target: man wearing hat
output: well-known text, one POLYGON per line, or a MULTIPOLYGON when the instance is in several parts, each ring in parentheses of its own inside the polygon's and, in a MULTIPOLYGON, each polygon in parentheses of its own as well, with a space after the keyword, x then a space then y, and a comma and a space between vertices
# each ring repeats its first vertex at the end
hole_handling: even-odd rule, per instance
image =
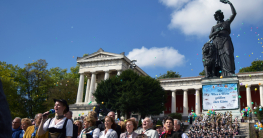
POLYGON ((50 112, 48 111, 43 114, 42 120, 39 127, 38 131, 38 135, 41 136, 47 131, 49 131, 49 135, 52 137, 61 138, 71 138, 73 135, 73 124, 72 120, 66 118, 66 117, 63 115, 69 111, 69 107, 67 103, 68 102, 63 99, 54 99, 54 103, 55 103, 54 107, 55 113, 55 118, 52 118, 47 120, 48 116, 45 114, 47 114, 50 112))
POLYGON ((154 129, 158 132, 159 136, 159 138, 161 138, 161 136, 162 136, 164 132, 163 129, 163 125, 161 121, 159 120, 158 120, 154 129))

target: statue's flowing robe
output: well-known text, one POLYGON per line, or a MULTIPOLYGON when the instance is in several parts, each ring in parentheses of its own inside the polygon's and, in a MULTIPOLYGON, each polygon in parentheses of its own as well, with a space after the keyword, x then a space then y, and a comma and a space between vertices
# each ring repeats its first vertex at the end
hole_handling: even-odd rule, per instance
POLYGON ((229 76, 235 73, 235 68, 234 53, 234 49, 232 41, 230 35, 231 34, 230 25, 231 22, 228 20, 225 21, 216 25, 212 27, 211 33, 212 33, 218 28, 223 27, 223 28, 214 39, 213 42, 217 50, 216 51, 216 63, 222 70, 220 71, 222 71, 221 75, 224 76, 229 76))

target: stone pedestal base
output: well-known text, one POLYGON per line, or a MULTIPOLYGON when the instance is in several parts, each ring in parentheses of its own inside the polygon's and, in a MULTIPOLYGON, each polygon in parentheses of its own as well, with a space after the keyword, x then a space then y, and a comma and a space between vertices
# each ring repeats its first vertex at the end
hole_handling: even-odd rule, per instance
MULTIPOLYGON (((211 85, 228 84, 237 84, 237 94, 236 96, 240 95, 239 94, 239 81, 237 77, 238 76, 234 76, 232 77, 226 77, 221 79, 219 78, 210 78, 212 79, 208 78, 208 79, 206 78, 202 79, 201 82, 202 86, 207 85, 211 85)), ((240 109, 241 105, 240 107, 240 101, 238 97, 238 109, 229 109, 215 110, 216 113, 224 113, 228 111, 231 111, 232 113, 232 119, 236 118, 237 116, 240 120, 241 116, 240 109)), ((202 110, 202 113, 206 115, 207 114, 207 110, 202 110)), ((204 96, 203 99, 204 101, 204 96)))
POLYGON ((69 105, 69 110, 73 112, 73 113, 72 117, 75 118, 75 117, 79 117, 79 115, 82 116, 86 116, 93 108, 93 107, 97 105, 97 104, 98 103, 94 102, 90 104, 86 103, 73 104, 69 105))

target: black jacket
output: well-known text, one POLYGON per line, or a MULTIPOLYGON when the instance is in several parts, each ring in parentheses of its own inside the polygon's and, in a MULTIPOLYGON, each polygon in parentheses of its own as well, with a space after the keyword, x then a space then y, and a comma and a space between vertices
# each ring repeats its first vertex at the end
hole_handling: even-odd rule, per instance
POLYGON ((166 138, 178 138, 182 138, 182 133, 181 132, 171 131, 171 134, 167 134, 168 135, 165 134, 164 133, 161 137, 161 138, 165 138, 165 135, 166 135, 166 138))
POLYGON ((77 138, 78 136, 78 126, 74 124, 73 125, 73 137, 71 138, 77 138))
POLYGON ((6 98, 6 97, 4 93, 2 83, 0 79, 0 138, 11 138, 12 136, 12 122, 11 115, 8 104, 6 98))

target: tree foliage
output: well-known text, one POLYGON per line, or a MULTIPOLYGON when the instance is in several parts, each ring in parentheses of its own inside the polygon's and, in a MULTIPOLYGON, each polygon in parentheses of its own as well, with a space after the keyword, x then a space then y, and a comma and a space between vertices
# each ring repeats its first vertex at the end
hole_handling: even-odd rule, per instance
POLYGON ((205 76, 205 70, 204 70, 198 74, 201 76, 205 76))
POLYGON ((177 73, 175 70, 175 72, 171 70, 169 71, 167 71, 167 73, 159 76, 158 78, 157 76, 157 79, 161 79, 170 78, 181 78, 181 76, 178 71, 177 73))
POLYGON ((143 116, 150 115, 157 115, 161 113, 165 109, 164 105, 166 98, 165 92, 161 86, 159 81, 148 76, 140 76, 132 70, 127 70, 122 72, 120 76, 113 77, 105 81, 101 81, 98 85, 94 95, 96 98, 96 102, 99 103, 104 102, 105 106, 110 109, 114 111, 120 111, 122 115, 126 115, 130 116, 131 112, 135 113, 139 113, 143 116))
POLYGON ((59 82, 52 84, 55 86, 49 89, 49 90, 47 102, 44 104, 49 108, 47 109, 52 109, 54 107, 54 103, 53 99, 64 99, 66 100, 68 104, 74 104, 76 102, 76 98, 78 89, 78 84, 73 80, 75 79, 65 79, 58 81, 59 82))
POLYGON ((259 121, 261 121, 263 118, 263 111, 261 109, 261 112, 259 107, 256 107, 256 109, 254 109, 254 113, 257 113, 255 114, 259 121))
POLYGON ((12 117, 18 116, 22 114, 27 114, 26 110, 20 110, 22 109, 20 108, 25 109, 25 105, 23 104, 20 103, 26 103, 24 102, 26 98, 25 98, 23 93, 21 92, 22 86, 20 82, 20 81, 24 79, 23 76, 20 76, 19 73, 22 69, 17 66, 14 66, 5 62, 0 62, 0 78, 2 82, 4 92, 6 96, 8 102, 12 117))
POLYGON ((251 65, 251 66, 242 68, 238 71, 241 73, 244 72, 250 72, 263 71, 263 64, 262 66, 263 61, 261 60, 256 60, 252 62, 251 65))
POLYGON ((45 60, 41 59, 32 63, 25 64, 25 68, 21 68, 16 65, 9 64, 0 61, 0 78, 3 84, 3 89, 7 99, 11 113, 12 118, 19 116, 20 117, 26 117, 33 118, 36 113, 40 113, 48 110, 54 106, 53 98, 62 98, 68 101, 69 105, 75 103, 77 90, 79 81, 79 75, 78 73, 79 69, 79 65, 70 68, 70 72, 67 72, 67 69, 62 69, 58 67, 47 69, 48 64, 45 60))
POLYGON ((90 55, 88 54, 83 54, 83 57, 90 55))

